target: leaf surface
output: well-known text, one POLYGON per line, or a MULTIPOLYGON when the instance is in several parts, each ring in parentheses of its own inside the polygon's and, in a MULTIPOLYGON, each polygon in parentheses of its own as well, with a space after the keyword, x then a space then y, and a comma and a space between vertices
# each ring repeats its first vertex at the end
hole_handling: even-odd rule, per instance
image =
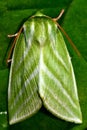
MULTIPOLYGON (((86 42, 87 40, 86 32, 87 24, 87 17, 86 19, 87 11, 87 7, 86 9, 87 1, 85 0, 58 0, 54 2, 53 0, 49 1, 45 0, 43 2, 38 0, 37 3, 33 0, 30 2, 26 0, 24 2, 23 0, 19 1, 14 0, 12 1, 10 0, 6 1, 2 0, 1 2, 0 0, 0 97, 1 95, 0 102, 0 111, 6 111, 7 97, 7 92, 8 82, 7 84, 8 78, 8 72, 6 64, 6 58, 8 47, 9 46, 11 46, 12 39, 7 38, 8 33, 9 34, 13 34, 17 32, 21 26, 29 16, 33 15, 37 10, 42 10, 43 13, 49 16, 54 17, 58 16, 59 13, 62 8, 65 8, 65 13, 59 21, 59 22, 71 38, 74 43, 85 59, 85 60, 76 56, 75 52, 74 52, 72 47, 70 47, 69 42, 67 45, 74 67, 75 74, 77 83, 78 91, 80 102, 82 113, 83 118, 83 122, 81 125, 77 125, 70 123, 65 122, 57 119, 52 116, 43 108, 41 111, 31 118, 21 123, 11 126, 10 129, 15 130, 20 130, 18 129, 24 130, 24 129, 28 130, 30 128, 33 130, 39 130, 37 129, 47 130, 45 129, 52 130, 56 129, 55 130, 59 129, 64 130, 82 130, 87 129, 87 88, 87 62, 86 64, 87 52, 86 50, 87 46, 86 42), (4 80, 2 79, 6 79, 6 81, 4 80), (3 94, 2 92, 3 89, 3 94)), ((5 129, 7 129, 3 127, 3 121, 0 127, 0 128, 5 129)), ((7 118, 4 118, 4 123, 7 122, 7 118)), ((1 119, 2 121, 2 117, 0 114, 1 119)), ((67 43, 67 39, 65 38, 66 39, 66 43, 67 43)))

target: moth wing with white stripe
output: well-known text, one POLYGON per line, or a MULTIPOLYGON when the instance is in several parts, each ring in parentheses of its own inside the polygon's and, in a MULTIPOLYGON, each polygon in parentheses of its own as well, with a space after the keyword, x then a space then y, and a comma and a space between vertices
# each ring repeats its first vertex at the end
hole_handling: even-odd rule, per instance
POLYGON ((43 103, 46 108, 56 116, 67 121, 69 121, 77 123, 81 123, 82 120, 80 107, 78 97, 75 79, 73 69, 69 55, 67 50, 62 36, 55 22, 50 18, 41 14, 40 15, 36 15, 36 17, 32 17, 27 21, 24 23, 23 27, 23 31, 17 39, 13 54, 9 79, 8 98, 8 102, 9 120, 10 124, 12 124, 20 121, 26 118, 31 116, 34 113, 39 110, 42 104, 43 103))
POLYGON ((39 85, 39 89, 40 95, 46 108, 56 116, 67 121, 78 123, 80 123, 82 122, 82 118, 81 113, 79 102, 77 91, 75 78, 72 65, 71 62, 70 55, 69 57, 68 51, 64 42, 62 35, 56 25, 52 26, 53 25, 49 23, 48 26, 48 31, 50 39, 46 41, 47 44, 41 49, 40 58, 40 65, 39 85))
POLYGON ((20 121, 25 119, 26 118, 30 116, 40 109, 41 105, 41 101, 38 94, 37 82, 38 80, 38 71, 39 53, 40 52, 38 48, 38 47, 33 44, 31 46, 31 41, 27 41, 29 42, 27 43, 24 35, 24 31, 23 34, 21 31, 21 33, 16 42, 16 43, 13 54, 12 59, 10 73, 9 79, 8 96, 8 103, 9 119, 9 123, 12 124, 13 124, 20 121), (37 56, 36 54, 37 51, 37 56))

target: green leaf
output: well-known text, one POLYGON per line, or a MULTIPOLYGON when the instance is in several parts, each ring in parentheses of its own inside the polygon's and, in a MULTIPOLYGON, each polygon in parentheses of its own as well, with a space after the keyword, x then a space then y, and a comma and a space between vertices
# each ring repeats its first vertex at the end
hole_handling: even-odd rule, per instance
MULTIPOLYGON (((59 129, 64 130, 82 130, 87 129, 87 79, 87 62, 86 64, 87 58, 87 52, 86 50, 87 46, 86 42, 87 40, 87 36, 86 32, 87 28, 87 18, 86 20, 87 11, 86 4, 87 6, 87 1, 85 0, 58 0, 54 2, 54 0, 49 1, 45 0, 45 1, 38 0, 37 3, 33 0, 30 1, 26 0, 17 1, 15 0, 10 0, 6 1, 2 0, 1 2, 0 0, 0 70, 2 71, 0 74, 0 95, 2 98, 0 98, 0 106, 0 110, 1 112, 5 110, 7 110, 6 107, 7 102, 6 98, 2 99, 7 96, 8 75, 7 72, 3 73, 7 67, 6 66, 6 59, 8 47, 8 46, 12 45, 10 44, 12 40, 8 39, 7 36, 9 34, 13 34, 17 32, 19 28, 26 19, 33 14, 38 10, 42 10, 44 14, 48 15, 49 16, 54 17, 58 16, 59 13, 62 8, 65 8, 65 15, 59 20, 60 24, 62 24, 65 30, 69 35, 77 47, 80 51, 85 60, 81 58, 77 57, 77 56, 73 50, 73 48, 68 44, 67 43, 68 49, 72 58, 73 63, 76 77, 79 95, 79 96, 81 107, 83 118, 83 123, 80 125, 76 125, 59 120, 50 115, 47 111, 43 110, 43 109, 33 117, 23 122, 16 125, 11 126, 10 129, 12 130, 19 129, 24 130, 24 129, 28 130, 29 129, 36 130, 40 129, 44 130, 48 129, 49 130, 55 130, 59 129), (3 80, 2 76, 6 77, 6 81, 3 80), (1 88, 5 93, 2 94, 1 88), (5 103, 5 107, 1 104, 5 103), (2 81, 4 81, 3 83, 2 85, 2 81)), ((5 118, 4 124, 5 122, 7 118, 5 118)), ((66 41, 68 40, 65 37, 66 41)))
POLYGON ((0 128, 2 128, 2 130, 7 130, 8 125, 7 116, 7 90, 8 76, 8 69, 3 69, 5 70, 0 70, 0 128))

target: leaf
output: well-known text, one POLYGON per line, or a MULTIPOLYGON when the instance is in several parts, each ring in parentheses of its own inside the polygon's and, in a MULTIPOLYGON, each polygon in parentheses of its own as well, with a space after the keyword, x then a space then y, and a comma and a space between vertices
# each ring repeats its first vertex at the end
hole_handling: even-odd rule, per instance
MULTIPOLYGON (((87 36, 86 32, 87 28, 87 21, 86 17, 87 13, 86 4, 87 6, 87 1, 85 0, 58 0, 54 2, 54 0, 48 1, 46 0, 43 2, 39 0, 34 4, 35 1, 33 0, 30 1, 26 0, 25 1, 21 0, 22 1, 10 0, 6 1, 2 0, 1 2, 0 0, 0 68, 2 71, 0 74, 0 94, 2 98, 0 98, 0 102, 4 103, 6 107, 7 101, 5 98, 2 102, 2 99, 4 94, 4 96, 8 95, 7 94, 7 91, 6 93, 8 82, 7 84, 8 78, 8 74, 2 72, 6 71, 3 69, 6 69, 6 62, 5 64, 8 47, 10 45, 11 41, 11 40, 7 38, 8 33, 9 34, 13 34, 17 32, 19 28, 26 19, 37 11, 42 9, 44 14, 48 15, 49 16, 54 17, 58 16, 59 13, 62 8, 65 8, 65 13, 59 21, 63 26, 65 30, 71 38, 85 59, 85 60, 81 58, 81 59, 77 57, 73 49, 69 44, 70 43, 67 44, 68 48, 69 51, 72 58, 73 63, 77 82, 79 95, 80 101, 83 117, 83 121, 82 125, 76 125, 59 120, 50 115, 48 112, 43 109, 33 117, 23 122, 16 125, 11 126, 10 129, 15 130, 19 129, 24 130, 24 129, 28 130, 29 128, 33 130, 39 130, 37 129, 47 130, 45 129, 52 130, 56 129, 55 130, 59 129, 64 130, 82 130, 87 129, 87 88, 87 63, 86 65, 87 57, 87 50, 86 52, 87 44, 86 46, 87 36), (3 79, 3 75, 5 77, 6 77, 6 81, 3 82, 4 83, 3 85, 2 83, 3 79), (2 94, 1 88, 5 92, 3 95, 2 94)), ((0 107, 0 111, 4 110, 7 108, 2 105, 0 107)), ((66 41, 68 40, 65 37, 66 41)))
POLYGON ((7 79, 8 75, 8 69, 3 69, 5 70, 0 70, 0 128, 3 130, 7 130, 8 125, 7 116, 7 102, 6 104, 7 100, 7 89, 8 77, 7 79))

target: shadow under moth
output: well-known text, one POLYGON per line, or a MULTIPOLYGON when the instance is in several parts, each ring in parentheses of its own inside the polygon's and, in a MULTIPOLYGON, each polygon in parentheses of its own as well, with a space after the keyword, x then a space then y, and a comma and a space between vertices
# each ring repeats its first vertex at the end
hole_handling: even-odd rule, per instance
POLYGON ((9 120, 9 124, 13 124, 32 116, 35 113, 40 109, 42 105, 55 116, 61 119, 72 122, 77 123, 82 123, 82 116, 80 108, 77 90, 76 82, 71 60, 62 35, 59 29, 59 25, 57 21, 61 15, 61 13, 57 19, 54 19, 39 12, 40 13, 37 13, 33 16, 28 19, 23 25, 17 34, 15 34, 14 44, 15 44, 12 56, 11 63, 9 79, 8 92, 8 108, 9 120))

